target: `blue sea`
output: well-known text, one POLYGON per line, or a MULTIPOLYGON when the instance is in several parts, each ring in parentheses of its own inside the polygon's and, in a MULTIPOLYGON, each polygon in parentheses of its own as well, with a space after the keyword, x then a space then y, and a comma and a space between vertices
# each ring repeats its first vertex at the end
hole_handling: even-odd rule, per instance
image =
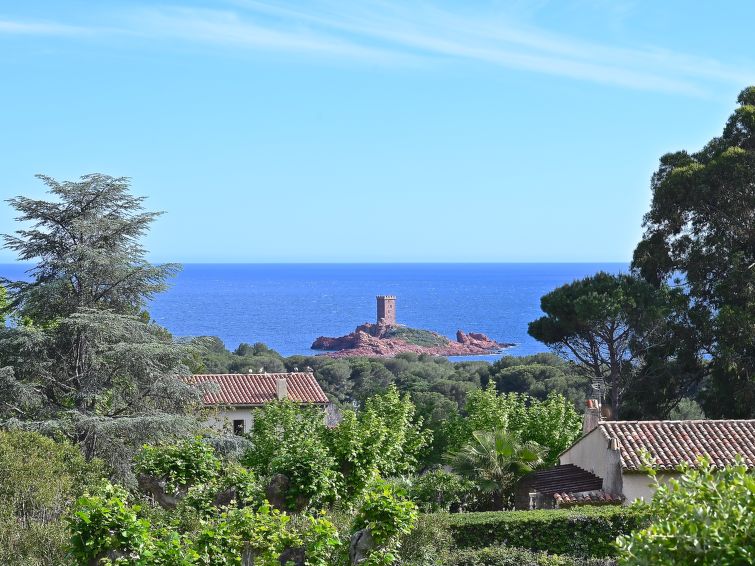
MULTIPOLYGON (((501 342, 517 343, 506 355, 528 355, 548 349, 527 335, 527 324, 541 315, 539 300, 542 295, 559 286, 602 270, 617 273, 628 268, 626 263, 522 263, 518 264, 185 264, 168 291, 154 299, 149 308, 152 317, 176 336, 218 335, 230 350, 242 342, 262 342, 285 355, 318 353, 309 348, 317 336, 338 336, 349 333, 359 324, 375 320, 375 296, 383 294, 397 295, 397 322, 413 327, 433 330, 453 338, 457 330, 481 332, 501 342)), ((27 266, 0 263, 0 276, 16 279, 23 278, 27 266)), ((499 355, 464 358, 495 361, 499 355)))

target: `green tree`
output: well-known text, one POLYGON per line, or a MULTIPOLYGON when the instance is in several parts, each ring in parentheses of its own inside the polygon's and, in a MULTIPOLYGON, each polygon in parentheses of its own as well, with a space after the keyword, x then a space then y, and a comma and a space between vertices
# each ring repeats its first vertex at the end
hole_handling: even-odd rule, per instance
POLYGON ((144 258, 145 253, 139 242, 159 213, 142 211, 143 198, 130 195, 127 179, 96 175, 83 176, 79 182, 60 182, 41 176, 54 200, 48 201, 17 197, 9 201, 29 227, 5 236, 6 246, 17 253, 20 261, 36 260, 31 282, 3 282, 10 295, 10 306, 24 323, 0 330, 0 365, 3 369, 0 394, 5 401, 0 409, 0 417, 40 431, 58 431, 81 444, 87 457, 101 456, 121 478, 129 476, 131 455, 146 441, 187 433, 195 423, 190 413, 198 393, 176 377, 187 372, 183 364, 190 352, 185 345, 176 344, 165 330, 152 322, 143 310, 148 300, 165 287, 165 279, 177 269, 172 265, 151 266, 144 258))
POLYGON ((477 431, 489 432, 504 431, 516 436, 525 442, 535 442, 545 448, 544 461, 550 463, 555 462, 559 453, 568 447, 581 434, 581 418, 570 401, 558 394, 550 394, 544 402, 523 394, 511 393, 497 394, 494 386, 491 382, 486 389, 473 392, 469 397, 465 409, 466 416, 458 420, 450 420, 446 428, 446 433, 453 439, 449 441, 450 451, 457 451, 465 444, 473 440, 473 434, 477 431))
POLYGON ((448 462, 458 473, 476 482, 482 492, 491 494, 495 508, 500 509, 504 506, 515 482, 541 464, 546 451, 543 447, 532 441, 522 442, 516 434, 500 429, 495 431, 475 431, 470 442, 448 456, 448 462))
POLYGON ((487 380, 495 382, 498 391, 504 393, 514 392, 527 394, 544 401, 550 393, 558 393, 566 397, 581 409, 590 390, 590 380, 581 369, 574 364, 553 353, 543 353, 525 357, 506 356, 491 365, 489 370, 486 374, 487 380))
POLYGON ((631 380, 633 364, 642 354, 642 345, 648 343, 647 337, 656 334, 669 313, 666 289, 659 290, 634 275, 600 273, 560 287, 541 298, 541 308, 545 315, 529 324, 528 333, 566 357, 573 359, 593 381, 594 389, 613 407, 614 417, 619 414, 623 394, 631 380))
MULTIPOLYGON (((639 506, 648 509, 655 519, 649 527, 619 538, 620 564, 636 566, 748 566, 755 563, 755 476, 750 472, 740 457, 736 465, 717 470, 709 460, 702 459, 696 467, 683 466, 681 477, 662 485, 656 481, 656 491, 651 502, 639 506)), ((655 472, 650 468, 651 477, 655 478, 655 472)))
POLYGON ((717 417, 752 418, 755 414, 755 220, 755 87, 748 87, 738 97, 739 106, 729 119, 721 136, 713 139, 699 152, 690 154, 684 151, 664 155, 652 180, 653 197, 650 210, 644 218, 645 232, 634 253, 633 266, 650 282, 659 287, 674 280, 690 299, 689 320, 693 330, 688 337, 698 351, 709 359, 709 377, 701 399, 707 415, 717 417))
POLYGON ((339 469, 344 479, 344 496, 348 501, 360 495, 372 479, 378 476, 389 477, 411 473, 415 471, 420 461, 420 455, 430 441, 431 433, 422 428, 422 419, 415 416, 415 408, 408 395, 400 395, 396 387, 390 387, 384 394, 374 396, 368 399, 363 409, 356 413, 350 410, 344 411, 341 423, 327 434, 331 452, 337 460, 339 469))
POLYGON ((255 412, 252 428, 248 434, 253 444, 244 457, 243 463, 254 471, 257 476, 268 480, 275 474, 283 474, 291 484, 286 493, 287 503, 291 509, 300 509, 311 502, 317 504, 331 502, 337 498, 337 484, 339 476, 336 470, 336 461, 326 442, 326 428, 322 411, 318 409, 299 407, 289 400, 267 404, 255 412))

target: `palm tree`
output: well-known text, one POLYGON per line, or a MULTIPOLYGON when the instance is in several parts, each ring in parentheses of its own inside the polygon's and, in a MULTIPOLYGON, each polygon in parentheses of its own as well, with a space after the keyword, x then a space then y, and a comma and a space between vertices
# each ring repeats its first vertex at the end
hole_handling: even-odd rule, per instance
POLYGON ((543 463, 543 457, 548 450, 533 441, 521 442, 517 435, 500 429, 495 431, 473 431, 473 438, 458 451, 447 455, 446 460, 458 473, 475 481, 482 492, 492 495, 494 507, 500 509, 510 494, 511 489, 516 481, 543 463))

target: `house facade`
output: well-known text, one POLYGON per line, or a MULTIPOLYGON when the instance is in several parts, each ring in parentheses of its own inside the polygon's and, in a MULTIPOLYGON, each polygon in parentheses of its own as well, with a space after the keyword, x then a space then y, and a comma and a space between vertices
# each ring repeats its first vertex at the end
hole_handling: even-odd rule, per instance
POLYGON ((552 469, 535 472, 527 476, 520 482, 517 494, 517 507, 524 508, 562 507, 580 504, 629 504, 638 499, 651 500, 654 492, 650 480, 644 470, 643 454, 647 454, 660 482, 667 482, 670 478, 679 476, 677 469, 683 462, 695 466, 698 456, 707 456, 717 468, 734 464, 738 454, 749 469, 755 469, 755 420, 623 421, 603 421, 600 415, 600 407, 596 400, 589 400, 584 419, 582 437, 559 456, 559 465, 552 469))
POLYGON ((254 410, 268 403, 278 400, 289 400, 302 406, 321 407, 325 418, 331 403, 322 390, 313 373, 309 372, 292 372, 287 373, 205 374, 190 375, 185 378, 189 384, 202 387, 204 406, 214 410, 208 422, 209 426, 239 434, 243 434, 251 429, 254 410))

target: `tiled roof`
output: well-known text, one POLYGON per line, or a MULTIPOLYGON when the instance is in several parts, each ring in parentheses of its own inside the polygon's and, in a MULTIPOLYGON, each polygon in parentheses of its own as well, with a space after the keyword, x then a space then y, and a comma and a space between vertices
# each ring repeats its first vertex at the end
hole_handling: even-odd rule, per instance
POLYGON ((601 489, 603 479, 573 464, 566 464, 547 469, 533 472, 525 476, 520 480, 520 484, 527 487, 530 491, 537 491, 546 495, 550 495, 560 492, 571 492, 594 491, 601 489))
POLYGON ((213 391, 209 391, 204 394, 204 404, 209 405, 234 405, 243 406, 260 405, 277 399, 277 380, 284 377, 287 381, 287 391, 288 399, 297 403, 327 404, 329 401, 312 373, 297 372, 293 373, 237 374, 204 374, 192 375, 185 378, 188 383, 196 385, 214 383, 219 387, 213 391))
POLYGON ((755 468, 755 420, 691 420, 689 421, 606 421, 599 424, 600 430, 607 439, 617 439, 622 469, 626 471, 640 471, 642 467, 641 454, 643 450, 649 452, 657 470, 673 470, 683 462, 695 464, 698 455, 708 456, 716 467, 721 467, 733 464, 738 453, 750 469, 755 468))
POLYGON ((569 507, 579 505, 621 504, 624 500, 624 495, 608 493, 601 490, 593 492, 581 493, 567 492, 554 494, 554 499, 558 507, 569 507))

